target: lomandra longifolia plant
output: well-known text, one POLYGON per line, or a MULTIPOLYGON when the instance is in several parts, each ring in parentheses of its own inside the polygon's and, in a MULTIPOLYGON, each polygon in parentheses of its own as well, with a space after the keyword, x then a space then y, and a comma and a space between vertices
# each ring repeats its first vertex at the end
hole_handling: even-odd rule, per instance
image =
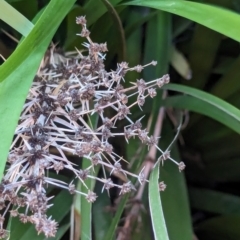
MULTIPOLYGON (((126 74, 130 71, 140 72, 148 65, 131 67, 125 62, 119 63, 115 71, 106 71, 104 66, 105 52, 107 52, 107 45, 94 43, 89 36, 90 32, 86 27, 86 21, 84 17, 78 17, 75 22, 83 27, 80 36, 86 38, 87 42, 83 44, 87 51, 78 51, 75 57, 68 57, 57 52, 55 46, 50 47, 43 60, 29 92, 18 123, 8 157, 8 165, 6 173, 0 185, 0 207, 3 213, 0 217, 0 239, 5 237, 9 234, 3 227, 7 211, 13 217, 18 217, 22 223, 34 223, 37 233, 44 233, 46 237, 55 237, 58 223, 46 214, 48 208, 52 206, 51 201, 52 197, 46 195, 46 188, 50 185, 66 189, 72 194, 77 193, 85 196, 86 200, 91 203, 96 200, 97 195, 89 189, 87 194, 76 190, 73 181, 69 184, 54 178, 49 177, 47 173, 50 169, 58 173, 65 168, 72 172, 73 179, 79 179, 85 187, 84 180, 90 178, 102 182, 103 189, 107 190, 113 187, 119 188, 119 194, 125 194, 135 189, 134 185, 128 180, 121 185, 115 184, 110 178, 112 174, 122 173, 127 180, 129 176, 134 176, 141 184, 146 180, 143 173, 132 173, 122 168, 121 162, 125 160, 115 152, 113 147, 109 142, 110 137, 124 136, 127 142, 130 138, 139 138, 142 143, 150 147, 155 146, 161 153, 160 161, 171 159, 183 171, 184 163, 178 163, 171 158, 168 152, 163 152, 158 146, 158 139, 152 136, 143 128, 140 119, 135 122, 130 119, 131 108, 136 105, 141 109, 147 97, 156 97, 156 87, 160 88, 169 82, 169 76, 165 75, 158 79, 146 82, 142 79, 134 81, 131 87, 125 88, 121 84, 126 74), (68 159, 70 155, 87 158, 91 164, 87 169, 80 169, 68 159), (103 168, 105 178, 100 178, 90 174, 98 164, 103 168), (125 121, 124 131, 112 131, 118 121, 125 121), (90 119, 91 114, 99 117, 97 126, 92 125, 90 119), (110 117, 105 114, 110 109, 114 114, 110 117), (129 98, 135 99, 132 104, 128 104, 129 98)), ((156 65, 154 61, 149 65, 156 65)))

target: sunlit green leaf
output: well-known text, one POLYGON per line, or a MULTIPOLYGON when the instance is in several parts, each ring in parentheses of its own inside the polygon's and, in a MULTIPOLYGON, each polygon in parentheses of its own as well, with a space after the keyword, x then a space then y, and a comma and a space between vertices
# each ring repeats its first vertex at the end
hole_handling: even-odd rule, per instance
POLYGON ((184 93, 191 96, 182 96, 172 97, 164 101, 163 104, 166 106, 170 106, 183 109, 187 109, 196 112, 198 112, 213 118, 218 121, 226 125, 235 131, 239 133, 240 131, 240 110, 223 100, 205 92, 196 89, 181 85, 175 84, 169 84, 164 86, 164 89, 166 89, 184 93))
POLYGON ((169 239, 167 231, 166 225, 162 208, 162 205, 160 197, 159 188, 159 180, 158 182, 159 176, 159 164, 157 164, 157 165, 153 170, 150 177, 149 188, 149 204, 153 229, 155 240, 167 240, 169 239))
POLYGON ((130 1, 125 4, 141 6, 150 7, 169 12, 184 17, 201 24, 207 27, 225 35, 237 41, 240 41, 240 33, 236 27, 228 27, 231 26, 238 26, 240 19, 240 15, 234 12, 221 8, 205 4, 195 2, 179 0, 167 0, 169 1, 161 0, 139 0, 135 1, 130 1))
POLYGON ((33 28, 34 25, 25 17, 4 0, 0 0, 0 19, 1 19, 13 28, 24 36, 26 37, 30 32, 33 28))

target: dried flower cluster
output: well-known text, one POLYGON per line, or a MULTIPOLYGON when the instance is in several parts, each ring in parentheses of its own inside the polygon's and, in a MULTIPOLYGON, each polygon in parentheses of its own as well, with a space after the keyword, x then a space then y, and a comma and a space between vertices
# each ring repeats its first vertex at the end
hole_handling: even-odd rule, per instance
MULTIPOLYGON (((44 233, 46 237, 54 237, 57 229, 57 223, 46 215, 46 211, 52 205, 48 201, 53 197, 47 197, 46 192, 47 185, 52 185, 66 189, 72 194, 76 192, 85 196, 88 202, 94 202, 97 197, 95 193, 89 190, 87 194, 76 190, 73 181, 69 184, 59 180, 51 178, 46 174, 50 168, 57 173, 65 168, 69 170, 84 184, 85 178, 93 178, 103 183, 103 189, 107 190, 115 186, 120 189, 120 194, 124 194, 133 190, 135 186, 128 180, 122 185, 114 184, 110 178, 101 179, 90 175, 90 170, 99 164, 104 168, 108 169, 110 173, 120 173, 126 176, 130 175, 136 177, 140 183, 146 181, 143 173, 135 174, 123 169, 121 165, 122 158, 115 153, 113 147, 108 140, 112 137, 124 136, 127 142, 131 137, 137 137, 148 146, 155 146, 162 154, 161 160, 171 159, 170 155, 163 152, 159 149, 157 144, 158 140, 152 136, 148 136, 148 132, 143 128, 140 120, 133 122, 129 116, 134 105, 143 106, 146 97, 156 97, 156 87, 160 88, 169 82, 169 76, 165 75, 161 78, 148 82, 142 79, 138 80, 129 88, 124 88, 121 84, 126 73, 130 71, 141 72, 145 66, 138 66, 130 68, 126 62, 119 63, 115 71, 106 72, 104 64, 104 54, 107 50, 106 44, 93 43, 89 36, 90 33, 86 27, 86 21, 84 17, 78 17, 76 22, 82 26, 82 30, 79 35, 86 38, 88 42, 84 44, 88 51, 85 55, 78 51, 77 56, 67 57, 58 53, 54 45, 50 48, 42 62, 28 95, 15 134, 8 159, 9 166, 0 186, 0 209, 6 209, 0 217, 0 238, 6 237, 7 233, 3 228, 3 222, 7 211, 12 207, 10 214, 14 217, 18 216, 23 223, 30 222, 34 224, 38 233, 44 233), (92 165, 87 169, 78 169, 69 159, 66 155, 74 155, 88 159, 92 165), (117 122, 123 120, 129 123, 124 128, 124 132, 115 133, 111 132, 117 122), (90 116, 98 116, 98 126, 94 126, 89 122, 90 116), (107 108, 116 113, 110 118, 106 117, 107 108), (136 101, 128 106, 128 99, 135 97, 136 101), (24 213, 20 212, 21 207, 25 209, 24 213)), ((183 163, 176 163, 181 171, 184 167, 183 163)), ((155 61, 147 65, 156 65, 155 61)))

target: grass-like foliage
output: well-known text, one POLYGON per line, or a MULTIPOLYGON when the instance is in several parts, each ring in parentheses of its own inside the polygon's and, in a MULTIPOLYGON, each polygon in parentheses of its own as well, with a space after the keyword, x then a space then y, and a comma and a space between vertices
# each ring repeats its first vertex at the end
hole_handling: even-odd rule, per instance
POLYGON ((240 192, 233 182, 239 183, 239 161, 238 136, 240 129, 239 92, 240 62, 239 33, 236 29, 240 19, 238 1, 219 1, 210 0, 206 3, 180 0, 163 1, 75 0, 28 1, 24 0, 12 1, 0 1, 0 37, 0 52, 2 59, 0 70, 0 171, 1 175, 0 192, 0 238, 21 240, 36 239, 70 239, 123 240, 128 239, 185 240, 196 239, 213 240, 240 239, 239 230, 235 227, 239 221, 240 192))

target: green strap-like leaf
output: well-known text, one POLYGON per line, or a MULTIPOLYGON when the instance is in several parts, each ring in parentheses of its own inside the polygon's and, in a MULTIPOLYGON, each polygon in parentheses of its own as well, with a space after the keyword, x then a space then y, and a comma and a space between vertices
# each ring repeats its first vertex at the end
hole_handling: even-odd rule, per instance
POLYGON ((167 84, 162 88, 169 90, 171 90, 184 93, 191 96, 177 96, 163 101, 164 106, 170 106, 193 111, 206 115, 224 124, 238 133, 240 133, 240 110, 223 100, 219 98, 200 90, 193 88, 181 85, 175 84, 167 84))
POLYGON ((114 217, 110 226, 109 225, 109 229, 105 237, 105 240, 110 240, 114 239, 114 235, 115 235, 118 224, 124 209, 126 205, 127 201, 129 197, 129 194, 125 194, 122 198, 118 206, 117 211, 114 217))
POLYGON ((10 5, 10 4, 3 0, 0 0, 0 19, 1 19, 13 28, 24 36, 26 37, 32 29, 34 25, 25 17, 19 12, 10 5))
POLYGON ((172 13, 186 18, 201 24, 207 27, 225 35, 237 41, 240 41, 240 30, 239 32, 238 27, 240 20, 240 15, 231 11, 221 8, 205 4, 188 1, 178 0, 157 0, 153 1, 149 0, 138 0, 136 1, 132 1, 125 4, 129 5, 133 5, 149 7, 154 8, 172 13))
POLYGON ((155 240, 167 240, 169 239, 168 235, 165 221, 162 208, 161 198, 160 198, 158 182, 159 176, 159 164, 157 164, 157 165, 153 170, 150 177, 149 188, 149 204, 151 215, 152 224, 155 240))
POLYGON ((221 216, 214 217, 204 221, 200 223, 196 226, 196 234, 202 237, 202 239, 223 240, 227 240, 225 239, 232 240, 236 240, 240 239, 240 233, 239 228, 240 216, 230 215, 225 215, 221 216))
MULTIPOLYGON (((92 239, 92 203, 87 201, 86 197, 83 195, 77 195, 74 202, 74 212, 78 213, 80 217, 80 222, 81 222, 80 226, 75 226, 80 228, 80 230, 81 240, 85 240, 92 239)), ((84 180, 85 187, 80 180, 78 180, 77 187, 78 190, 86 194, 88 194, 89 190, 93 191, 95 186, 96 180, 91 178, 88 178, 84 180)), ((94 115, 89 116, 88 125, 93 127, 91 128, 96 129, 98 121, 98 115, 94 114, 94 115)), ((82 161, 82 166, 81 166, 84 170, 90 167, 92 164, 90 160, 86 158, 83 158, 82 161)), ((100 168, 100 164, 93 169, 90 169, 90 175, 95 176, 97 176, 98 173, 100 168)), ((77 237, 79 236, 75 236, 75 238, 77 237)))
POLYGON ((240 215, 240 197, 230 194, 218 191, 201 188, 190 188, 189 191, 189 197, 193 208, 196 209, 208 212, 219 214, 229 214, 240 215))
MULTIPOLYGON (((188 201, 188 196, 184 173, 179 171, 178 167, 170 161, 165 161, 163 166, 161 166, 160 182, 163 181, 167 186, 164 192, 161 192, 161 200, 163 208, 164 216, 166 223, 169 236, 169 239, 174 240, 179 240, 181 239, 188 240, 192 240, 193 232, 191 219, 190 208, 188 201), (181 238, 179 239, 179 235, 181 238)), ((169 144, 173 139, 175 134, 173 130, 172 124, 168 118, 164 122, 161 133, 161 140, 159 143, 159 147, 164 150, 168 149, 169 144)), ((177 161, 180 161, 181 157, 177 148, 177 144, 176 143, 171 146, 171 157, 177 161)))

